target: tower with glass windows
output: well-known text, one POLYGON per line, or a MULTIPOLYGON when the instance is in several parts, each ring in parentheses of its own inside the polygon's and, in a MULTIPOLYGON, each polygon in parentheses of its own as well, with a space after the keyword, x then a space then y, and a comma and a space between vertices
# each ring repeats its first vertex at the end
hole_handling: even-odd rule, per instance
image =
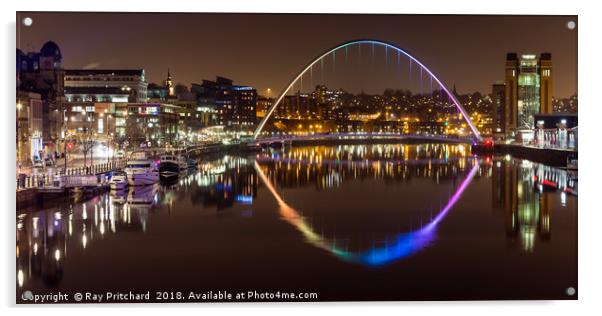
POLYGON ((518 75, 517 100, 517 114, 516 129, 532 129, 534 125, 533 117, 540 112, 540 77, 538 69, 538 61, 536 55, 522 55, 519 61, 518 75))
POLYGON ((524 54, 519 56, 515 53, 508 53, 506 58, 505 77, 505 94, 504 131, 507 135, 517 130, 530 130, 534 128, 534 115, 542 113, 546 114, 552 112, 552 62, 550 53, 543 53, 539 56, 532 54, 524 54))

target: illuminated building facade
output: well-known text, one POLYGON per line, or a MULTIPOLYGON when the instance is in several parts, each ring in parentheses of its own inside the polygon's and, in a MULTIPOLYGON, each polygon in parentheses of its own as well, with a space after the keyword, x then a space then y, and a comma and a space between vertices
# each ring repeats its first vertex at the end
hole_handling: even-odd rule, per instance
POLYGON ((300 91, 293 95, 285 96, 281 105, 276 108, 276 117, 281 118, 303 119, 307 119, 318 118, 318 99, 307 93, 301 93, 300 91))
POLYGON ((44 130, 43 109, 44 105, 40 95, 36 93, 19 91, 17 97, 17 103, 16 122, 17 126, 16 137, 17 162, 22 164, 30 162, 41 158, 40 153, 43 149, 43 134, 44 130))
POLYGON ((491 113, 493 124, 493 133, 500 133, 505 135, 507 131, 506 132, 505 127, 506 129, 504 112, 505 108, 505 97, 506 87, 504 82, 497 82, 492 85, 491 101, 492 101, 491 113))
POLYGON ((519 57, 516 53, 508 53, 506 58, 505 83, 504 128, 501 128, 510 134, 512 131, 531 130, 535 127, 534 115, 539 114, 548 114, 552 112, 552 62, 550 53, 542 53, 539 57, 531 54, 524 54, 519 57))
POLYGON ((65 115, 65 126, 66 134, 74 136, 81 136, 82 133, 92 133, 98 137, 104 137, 113 136, 115 129, 115 125, 114 118, 116 103, 86 102, 84 103, 69 103, 66 108, 65 115))
POLYGON ((68 104, 99 102, 128 102, 130 96, 130 92, 118 87, 67 87, 64 89, 65 93, 65 98, 68 104))
MULTIPOLYGON (((96 89, 103 88, 110 89, 111 93, 115 89, 121 90, 124 94, 116 96, 111 96, 111 94, 102 94, 82 95, 83 99, 90 101, 93 99, 102 98, 106 99, 110 97, 110 102, 147 102, 147 83, 145 77, 145 71, 142 69, 71 69, 65 70, 64 81, 64 85, 66 89, 73 88, 91 88, 96 89)), ((67 102, 76 101, 67 98, 67 102)))
POLYGON ((18 113, 18 120, 30 122, 26 124, 17 124, 17 135, 23 135, 27 134, 32 138, 31 144, 25 146, 17 144, 17 148, 30 147, 20 155, 23 161, 43 155, 54 155, 61 151, 58 143, 61 137, 62 123, 62 110, 64 106, 63 82, 64 72, 62 65, 62 54, 57 44, 48 40, 39 51, 23 52, 17 48, 16 55, 17 107, 18 113), (21 129, 27 127, 27 131, 21 129))
POLYGON ((175 105, 162 103, 128 103, 127 105, 119 107, 116 111, 116 131, 118 138, 128 142, 130 146, 135 148, 140 147, 162 147, 168 145, 175 144, 179 139, 178 135, 179 119, 179 107, 175 105))
POLYGON ((120 70, 67 70, 65 77, 65 108, 64 112, 65 132, 69 135, 82 138, 82 133, 91 133, 106 140, 111 139, 116 135, 117 125, 123 122, 116 119, 115 112, 117 108, 125 106, 128 102, 135 102, 143 97, 146 101, 146 82, 144 82, 144 71, 120 70))
POLYGON ((192 91, 197 94, 197 100, 199 108, 210 108, 214 109, 217 115, 216 124, 224 126, 228 131, 245 132, 252 132, 256 121, 257 93, 255 88, 248 86, 233 85, 233 80, 222 77, 217 77, 215 81, 203 80, 202 84, 192 84, 192 91))
POLYGON ((264 97, 262 96, 258 96, 257 100, 256 117, 259 118, 263 118, 266 114, 266 113, 274 102, 273 98, 264 97))

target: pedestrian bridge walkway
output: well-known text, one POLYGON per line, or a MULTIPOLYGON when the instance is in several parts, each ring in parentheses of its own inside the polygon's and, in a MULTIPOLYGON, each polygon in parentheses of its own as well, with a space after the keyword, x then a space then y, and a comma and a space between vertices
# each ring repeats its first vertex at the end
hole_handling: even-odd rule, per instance
POLYGON ((313 133, 315 134, 299 135, 280 135, 269 137, 262 137, 255 140, 255 144, 266 145, 275 143, 301 141, 340 140, 364 140, 368 141, 373 140, 406 141, 418 140, 428 142, 428 141, 474 144, 474 139, 467 137, 461 137, 441 135, 429 135, 407 134, 385 133, 313 133))

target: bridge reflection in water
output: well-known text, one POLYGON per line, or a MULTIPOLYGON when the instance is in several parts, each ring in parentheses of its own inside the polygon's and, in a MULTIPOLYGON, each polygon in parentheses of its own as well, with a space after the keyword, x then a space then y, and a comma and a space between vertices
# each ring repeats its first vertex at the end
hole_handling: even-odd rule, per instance
POLYGON ((430 244, 434 238, 434 231, 437 225, 447 214, 459 198, 470 182, 478 169, 478 164, 474 164, 469 174, 465 179, 449 201, 434 219, 426 225, 418 230, 398 235, 392 239, 392 243, 380 248, 375 248, 359 253, 355 253, 339 248, 334 241, 330 241, 322 236, 314 232, 312 227, 308 225, 304 217, 300 215, 297 211, 285 202, 256 162, 255 167, 263 182, 276 199, 280 208, 280 213, 285 220, 290 223, 303 233, 307 241, 320 248, 327 250, 343 260, 371 265, 382 265, 402 258, 412 254, 430 244))
MULTIPOLYGON (((182 212, 178 208, 182 201, 187 201, 197 208, 192 211, 223 216, 236 207, 241 217, 252 217, 258 194, 265 200, 277 199, 276 210, 262 210, 275 214, 294 226, 308 243, 326 251, 342 261, 372 266, 390 264, 427 248, 437 248, 438 227, 454 216, 454 206, 474 182, 490 184, 492 210, 505 220, 506 239, 510 245, 528 254, 535 252, 538 241, 550 242, 552 234, 552 198, 560 196, 564 207, 568 204, 576 209, 576 200, 570 196, 577 194, 577 181, 563 170, 509 157, 472 157, 467 147, 462 145, 426 144, 422 145, 382 145, 297 147, 263 152, 255 157, 224 156, 203 162, 201 170, 181 178, 179 182, 168 186, 149 187, 124 194, 107 194, 82 202, 69 201, 42 209, 19 210, 17 220, 17 288, 54 287, 60 285, 65 275, 82 269, 67 270, 70 255, 93 251, 109 237, 114 239, 127 238, 133 234, 143 234, 159 226, 172 230, 176 239, 178 227, 172 227, 167 223, 152 220, 159 213, 182 212), (292 188, 313 186, 317 192, 311 193, 318 195, 347 186, 351 180, 374 179, 394 186, 400 182, 412 183, 416 180, 431 180, 433 185, 448 184, 454 189, 445 198, 446 202, 424 221, 401 233, 386 234, 390 236, 374 242, 377 246, 350 250, 348 244, 342 243, 334 235, 336 231, 329 234, 318 233, 321 229, 312 223, 311 218, 295 209, 295 200, 289 201, 281 194, 292 188), (267 190, 259 189, 263 184, 267 190)), ((106 265, 119 264, 119 257, 108 255, 106 265)), ((362 214, 367 218, 373 214, 362 214)))

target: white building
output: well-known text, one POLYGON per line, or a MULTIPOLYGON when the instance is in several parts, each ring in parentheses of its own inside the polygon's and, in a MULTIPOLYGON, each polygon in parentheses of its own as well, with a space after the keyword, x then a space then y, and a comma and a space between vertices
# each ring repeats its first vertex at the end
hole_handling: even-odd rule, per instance
POLYGON ((73 91, 65 97, 67 102, 134 102, 147 102, 147 88, 148 84, 145 78, 145 71, 141 69, 71 69, 65 70, 64 81, 64 87, 67 92, 73 91), (88 89, 90 93, 85 93, 88 89), (107 93, 102 93, 105 89, 107 93))

